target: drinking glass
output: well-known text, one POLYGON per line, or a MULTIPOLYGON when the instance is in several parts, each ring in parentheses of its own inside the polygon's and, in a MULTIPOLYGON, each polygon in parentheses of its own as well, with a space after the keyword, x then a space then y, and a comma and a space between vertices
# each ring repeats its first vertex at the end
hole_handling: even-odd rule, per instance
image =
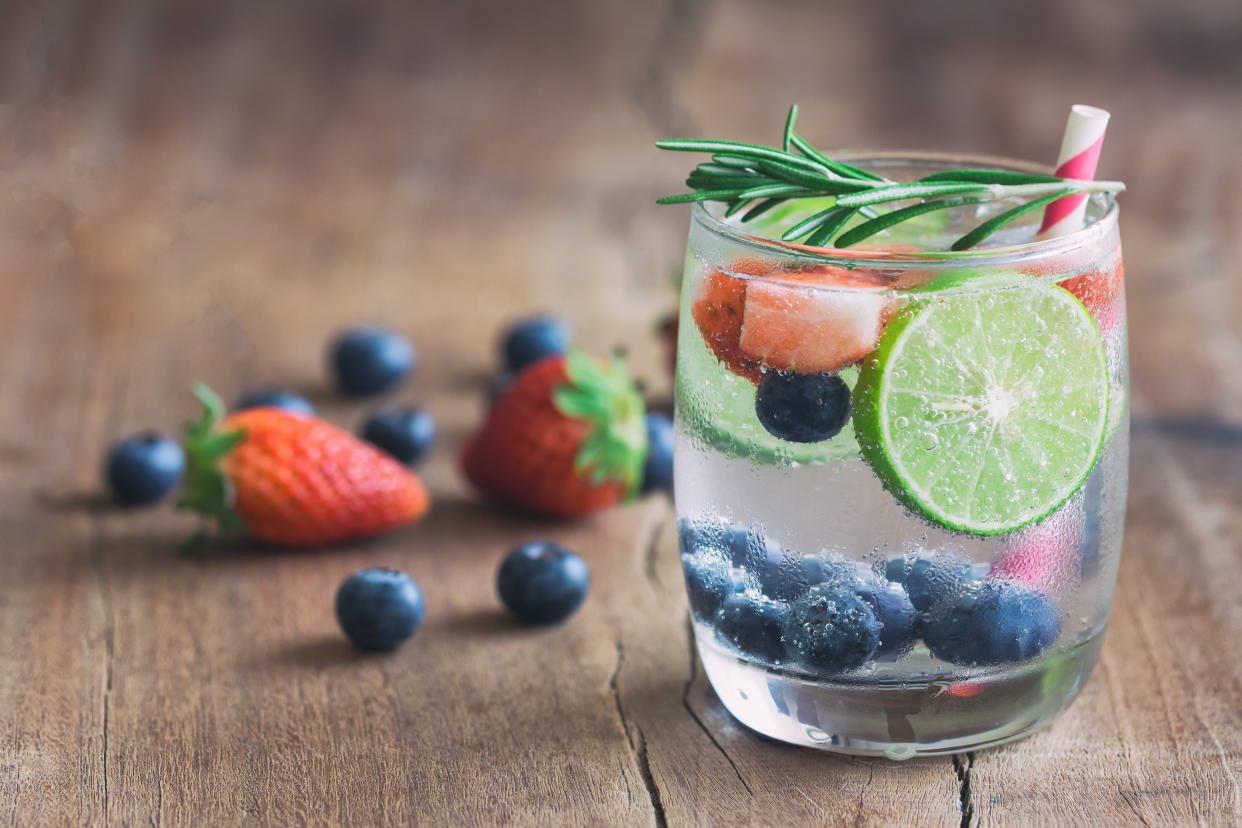
MULTIPOLYGON (((1090 197, 1083 228, 1071 235, 1036 241, 1037 214, 1006 228, 983 249, 945 253, 953 239, 1011 204, 929 213, 850 249, 824 249, 779 242, 780 232, 821 207, 795 200, 743 224, 723 217, 723 207, 695 205, 687 245, 677 348, 675 494, 683 566, 699 658, 721 702, 747 727, 778 740, 836 751, 894 758, 971 750, 1021 737, 1049 723, 1074 700, 1096 662, 1106 628, 1122 540, 1128 465, 1127 334, 1117 206, 1108 194, 1090 197)), ((992 158, 873 153, 851 160, 898 181, 944 169, 983 168, 1045 173, 1039 166, 992 158)))

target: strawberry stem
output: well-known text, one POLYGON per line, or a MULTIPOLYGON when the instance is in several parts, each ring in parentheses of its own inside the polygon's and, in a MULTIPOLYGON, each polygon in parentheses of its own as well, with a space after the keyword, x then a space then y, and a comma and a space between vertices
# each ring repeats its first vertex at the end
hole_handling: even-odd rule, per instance
POLYGON ((624 356, 616 354, 610 364, 604 364, 575 349, 570 351, 566 359, 567 383, 555 390, 553 401, 561 414, 588 422, 591 428, 576 457, 575 468, 597 485, 612 481, 624 484, 626 498, 635 495, 640 487, 642 470, 648 450, 643 399, 629 376, 624 356))
POLYGON ((182 492, 175 505, 177 509, 196 512, 200 518, 200 526, 181 548, 184 553, 191 554, 198 551, 214 533, 222 531, 237 531, 245 528, 245 523, 233 507, 233 491, 231 483, 221 467, 221 461, 247 437, 245 429, 222 431, 218 428, 226 414, 226 408, 220 397, 203 383, 194 383, 193 392, 203 405, 203 411, 198 420, 188 423, 185 430, 184 446, 187 462, 182 492))

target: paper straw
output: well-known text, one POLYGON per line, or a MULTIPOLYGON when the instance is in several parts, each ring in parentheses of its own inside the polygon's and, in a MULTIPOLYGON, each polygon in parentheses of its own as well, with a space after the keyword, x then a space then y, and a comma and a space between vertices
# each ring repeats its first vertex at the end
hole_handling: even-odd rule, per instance
MULTIPOLYGON (((1068 119, 1055 172, 1058 177, 1082 180, 1093 180, 1110 115, 1108 111, 1085 105, 1073 105, 1068 119)), ((1047 238, 1070 233, 1082 228, 1088 194, 1077 194, 1054 201, 1046 207, 1038 238, 1047 238)))

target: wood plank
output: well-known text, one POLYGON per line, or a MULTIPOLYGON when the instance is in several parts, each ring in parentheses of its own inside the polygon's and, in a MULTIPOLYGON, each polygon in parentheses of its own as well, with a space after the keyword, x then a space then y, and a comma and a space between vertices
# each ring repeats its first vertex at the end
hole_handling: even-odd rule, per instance
POLYGON ((1156 4, 1095 12, 1112 39, 1073 34, 1077 3, 1003 13, 982 2, 932 12, 648 0, 636 5, 567 9, 548 1, 500 10, 485 1, 427 8, 192 4, 12 6, 4 17, 6 44, 46 26, 65 28, 45 68, 7 61, 0 77, 0 185, 0 355, 0 631, 0 818, 19 823, 465 823, 716 824, 1227 823, 1242 819, 1242 663, 1225 643, 1242 634, 1238 460, 1242 297, 1238 290, 1242 115, 1233 104, 1242 68, 1226 36, 1238 26, 1236 3, 1198 0, 1171 22, 1156 4), (498 327, 515 312, 552 307, 567 314, 591 351, 625 343, 654 397, 669 394, 661 347, 648 331, 673 302, 668 277, 684 246, 685 215, 650 205, 679 179, 686 159, 652 152, 653 138, 699 132, 770 141, 789 98, 801 101, 807 130, 828 145, 932 146, 1033 157, 1048 156, 1071 88, 1115 112, 1102 174, 1131 180, 1122 216, 1133 332, 1135 434, 1132 501, 1113 623, 1099 669, 1076 704, 1044 734, 991 752, 899 764, 850 759, 779 745, 750 735, 720 707, 691 655, 670 504, 658 496, 577 525, 546 525, 486 506, 467 494, 454 468, 454 451, 478 420, 498 327), (364 408, 336 401, 323 384, 322 343, 341 324, 366 318, 409 331, 424 357, 417 381, 390 399, 428 406, 442 427, 442 444, 424 471, 438 504, 426 523, 388 538, 310 554, 229 545, 196 562, 171 552, 189 525, 184 516, 105 510, 92 498, 100 455, 115 436, 148 425, 172 431, 193 409, 185 385, 200 377, 230 396, 259 381, 301 387, 330 419, 353 428, 364 408), (504 620, 493 593, 494 567, 507 546, 542 535, 577 547, 593 565, 593 596, 579 616, 560 629, 522 630, 504 620), (335 630, 330 597, 345 574, 366 564, 407 568, 426 590, 429 620, 412 644, 388 659, 354 655, 335 630))

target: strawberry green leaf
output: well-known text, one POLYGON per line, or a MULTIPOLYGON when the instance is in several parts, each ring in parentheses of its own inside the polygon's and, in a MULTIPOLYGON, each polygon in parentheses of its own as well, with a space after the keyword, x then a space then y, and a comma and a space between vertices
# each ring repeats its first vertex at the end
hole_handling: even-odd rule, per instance
POLYGON ((587 422, 591 428, 575 459, 575 470, 597 485, 612 482, 623 483, 627 496, 635 495, 641 483, 641 472, 648 448, 644 418, 645 408, 642 398, 630 377, 623 357, 617 355, 609 364, 602 363, 574 348, 566 357, 567 383, 554 391, 553 401, 558 410, 566 416, 587 422))
POLYGON ((220 425, 227 411, 220 397, 203 383, 196 383, 192 391, 204 406, 200 419, 186 425, 184 442, 187 464, 181 495, 175 503, 177 509, 196 512, 202 522, 195 534, 182 548, 187 552, 197 551, 211 535, 213 526, 218 531, 241 531, 246 524, 233 507, 234 495, 231 482, 221 467, 221 462, 247 437, 244 429, 221 431, 220 425))

